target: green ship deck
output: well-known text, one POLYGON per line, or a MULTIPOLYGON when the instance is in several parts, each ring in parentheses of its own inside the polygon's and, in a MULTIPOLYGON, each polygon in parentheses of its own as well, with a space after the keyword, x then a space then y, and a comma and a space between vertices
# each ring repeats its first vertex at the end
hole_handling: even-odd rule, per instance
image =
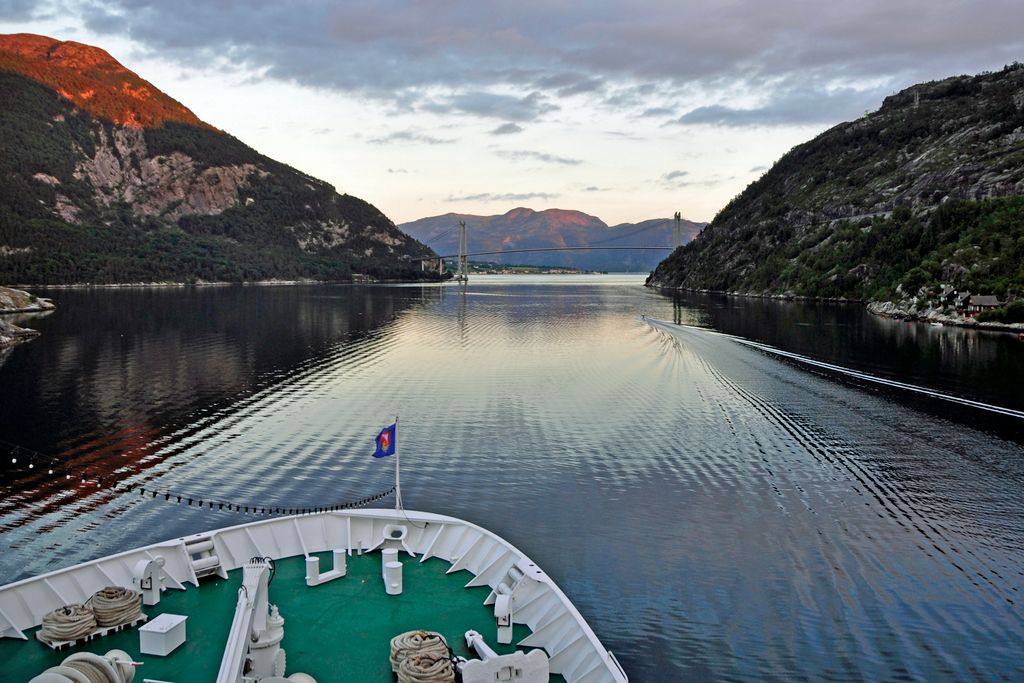
MULTIPOLYGON (((349 556, 346 576, 315 587, 306 587, 303 555, 279 560, 269 592, 270 602, 277 605, 285 621, 283 647, 287 654, 287 673, 304 672, 322 683, 334 681, 389 682, 395 680, 389 664, 390 638, 413 628, 442 632, 455 654, 473 659, 477 656, 466 648, 463 634, 471 628, 480 632, 499 655, 517 650, 514 644, 529 634, 527 626, 515 625, 513 644, 503 646, 496 643, 493 612, 482 604, 490 592, 487 587, 463 588, 472 575, 467 571, 445 574, 450 565, 437 557, 422 563, 402 553, 404 593, 397 596, 387 596, 381 579, 381 553, 349 556)), ((242 571, 229 571, 229 579, 209 578, 183 591, 168 589, 157 606, 143 608, 150 619, 162 613, 187 615, 186 642, 167 657, 140 654, 138 628, 128 629, 99 638, 77 648, 55 652, 26 632, 29 641, 0 639, 0 661, 7 663, 4 675, 12 681, 26 681, 75 652, 85 651, 103 654, 112 649, 121 649, 143 664, 137 671, 136 681, 149 678, 180 683, 215 681, 235 608, 242 571)), ((323 566, 331 566, 330 553, 317 553, 323 566)), ((552 675, 551 681, 563 681, 563 677, 552 675)))

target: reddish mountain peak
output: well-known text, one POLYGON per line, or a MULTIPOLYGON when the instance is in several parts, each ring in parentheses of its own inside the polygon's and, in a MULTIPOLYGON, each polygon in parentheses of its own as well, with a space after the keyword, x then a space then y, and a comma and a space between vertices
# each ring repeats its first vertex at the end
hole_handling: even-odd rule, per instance
POLYGON ((0 45, 4 51, 16 53, 28 57, 44 58, 53 46, 59 44, 57 40, 41 35, 25 33, 0 35, 0 45))
POLYGON ((526 218, 533 215, 535 211, 526 207, 517 207, 507 212, 504 216, 510 219, 519 219, 526 218))
POLYGON ((581 225, 604 224, 601 220, 595 217, 576 210, 550 209, 540 212, 556 225, 581 225))
POLYGON ((111 65, 121 70, 126 71, 110 54, 99 48, 72 41, 61 41, 45 36, 24 33, 0 36, 0 50, 10 52, 30 59, 50 62, 61 67, 81 70, 102 64, 111 65))
POLYGON ((62 41, 34 34, 0 35, 0 71, 13 72, 40 82, 57 91, 59 95, 98 118, 133 127, 156 127, 170 121, 209 127, 188 109, 122 65, 107 52, 99 48, 71 41, 62 41))

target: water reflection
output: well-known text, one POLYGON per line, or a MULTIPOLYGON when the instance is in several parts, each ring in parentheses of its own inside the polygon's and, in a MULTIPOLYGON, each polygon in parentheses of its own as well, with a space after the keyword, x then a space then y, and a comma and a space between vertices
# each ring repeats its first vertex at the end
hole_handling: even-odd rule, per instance
MULTIPOLYGON (((409 507, 464 517, 499 533, 538 561, 558 582, 635 680, 837 680, 1019 678, 1024 634, 1018 603, 1024 584, 1024 447, 882 393, 852 388, 698 329, 671 336, 650 328, 638 315, 715 327, 845 365, 872 363, 895 373, 904 362, 915 372, 954 378, 958 360, 1024 376, 982 337, 951 329, 933 353, 931 333, 865 317, 853 307, 808 307, 702 297, 676 300, 641 288, 641 278, 495 278, 476 278, 467 286, 323 287, 152 292, 68 292, 56 314, 38 322, 44 336, 18 349, 0 369, 0 435, 155 488, 247 503, 314 506, 387 489, 394 470, 369 456, 374 429, 400 414, 404 497, 409 507)), ((7 471, 2 490, 0 582, 166 538, 245 521, 244 515, 50 482, 7 471)))
POLYGON ((48 470, 96 479, 125 478, 175 452, 166 443, 250 397, 334 345, 351 342, 392 321, 401 311, 440 294, 432 288, 361 288, 338 286, 270 288, 256 287, 63 291, 53 293, 60 309, 56 315, 26 321, 43 335, 10 351, 2 371, 0 436, 49 456, 30 471, 24 457, 20 466, 0 470, 0 484, 15 485, 23 493, 0 500, 0 510, 51 496, 53 486, 65 486, 48 475, 48 470))

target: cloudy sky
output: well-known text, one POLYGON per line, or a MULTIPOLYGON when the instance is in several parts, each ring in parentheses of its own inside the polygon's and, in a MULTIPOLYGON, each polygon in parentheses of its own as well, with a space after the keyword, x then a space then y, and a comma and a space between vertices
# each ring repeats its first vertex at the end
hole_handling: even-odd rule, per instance
POLYGON ((397 222, 448 212, 501 213, 516 206, 578 208, 613 224, 669 216, 677 210, 694 220, 706 220, 790 148, 835 124, 877 108, 884 96, 916 82, 998 68, 1024 58, 1024 3, 1020 0, 865 0, 837 3, 814 0, 654 0, 642 2, 428 0, 424 1, 136 0, 0 0, 0 33, 35 32, 98 45, 208 121, 266 153, 374 203, 397 222))

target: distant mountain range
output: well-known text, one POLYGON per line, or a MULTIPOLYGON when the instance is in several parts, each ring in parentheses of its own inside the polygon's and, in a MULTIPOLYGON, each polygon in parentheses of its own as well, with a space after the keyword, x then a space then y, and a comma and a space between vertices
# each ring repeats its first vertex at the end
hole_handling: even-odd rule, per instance
MULTIPOLYGON (((530 249, 587 246, 613 247, 620 246, 662 247, 672 245, 674 220, 669 218, 609 226, 598 218, 579 211, 558 209, 540 211, 519 207, 500 215, 484 216, 453 213, 420 219, 398 225, 402 230, 440 254, 457 254, 458 226, 459 220, 467 222, 469 253, 530 249)), ((470 260, 523 265, 545 265, 614 272, 648 272, 666 256, 668 250, 653 250, 646 251, 558 251, 475 256, 470 260)), ((687 244, 705 224, 682 220, 682 242, 687 244)))
POLYGON ((703 234, 660 264, 648 284, 658 287, 901 302, 898 310, 942 309, 951 290, 997 295, 1004 302, 1024 297, 1024 64, 1015 64, 995 73, 953 77, 910 87, 886 98, 879 109, 851 122, 842 123, 786 153, 773 167, 721 210, 703 234))
POLYGON ((347 280, 359 274, 382 278, 418 278, 421 268, 411 259, 431 252, 397 229, 381 211, 356 197, 337 193, 332 186, 264 156, 199 119, 190 110, 126 68, 100 48, 30 34, 0 35, 0 283, 40 284, 175 281, 243 281, 273 279, 347 280))

